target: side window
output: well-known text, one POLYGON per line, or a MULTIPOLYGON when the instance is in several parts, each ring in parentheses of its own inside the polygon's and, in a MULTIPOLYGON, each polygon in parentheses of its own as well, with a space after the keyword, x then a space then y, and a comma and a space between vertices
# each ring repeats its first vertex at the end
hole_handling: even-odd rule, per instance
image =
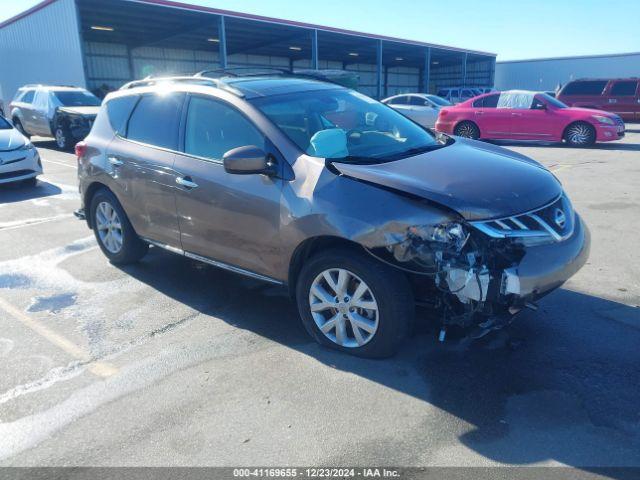
POLYGON ((226 152, 237 147, 253 145, 264 149, 264 137, 253 124, 234 108, 218 101, 202 97, 195 96, 190 99, 185 129, 185 153, 196 156, 216 160, 221 160, 226 152))
POLYGON ((597 80, 595 81, 578 81, 570 83, 562 90, 562 95, 601 95, 607 83, 606 79, 603 81, 597 80))
POLYGON ((407 101, 407 97, 405 96, 400 96, 393 99, 388 103, 391 105, 406 105, 407 101))
POLYGON ((486 108, 495 108, 498 106, 498 102, 500 95, 496 94, 494 95, 490 95, 477 100, 474 102, 473 106, 477 108, 479 107, 486 108))
POLYGON ((128 123, 127 134, 128 139, 163 148, 177 150, 180 114, 185 94, 178 94, 158 95, 152 94, 142 96, 131 116, 128 123))
POLYGON ((33 103, 35 92, 34 90, 29 90, 22 96, 23 97, 19 100, 24 103, 29 103, 29 104, 33 103))
POLYGON ((448 91, 444 89, 442 89, 437 92, 437 96, 444 98, 446 98, 448 95, 448 91))
POLYGON ((411 96, 410 98, 409 96, 409 104, 415 106, 425 106, 426 104, 425 100, 423 98, 415 96, 411 96))
POLYGON ((450 91, 451 98, 452 97, 459 97, 459 91, 458 89, 454 89, 450 91))
POLYGON ((638 83, 637 81, 620 81, 615 83, 611 89, 611 96, 635 96, 638 83))
POLYGON ((114 131, 121 135, 125 135, 127 121, 135 105, 140 97, 135 95, 131 96, 120 97, 109 100, 106 106, 109 121, 114 131))

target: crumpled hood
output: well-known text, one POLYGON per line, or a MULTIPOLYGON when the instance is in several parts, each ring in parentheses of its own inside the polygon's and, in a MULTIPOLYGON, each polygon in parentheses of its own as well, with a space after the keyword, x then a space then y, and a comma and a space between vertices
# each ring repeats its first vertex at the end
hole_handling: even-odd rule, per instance
POLYGON ((58 111, 74 114, 88 116, 97 116, 98 112, 99 112, 100 108, 99 106, 82 106, 78 107, 58 107, 58 111))
POLYGON ((468 220, 475 220, 504 217, 532 210, 549 202, 561 194, 563 188, 553 174, 538 163, 522 155, 490 144, 457 138, 453 145, 408 158, 376 165, 359 165, 334 162, 334 166, 344 175, 415 195, 443 205, 457 212, 468 220))
POLYGON ((0 151, 10 151, 15 150, 24 146, 27 140, 19 131, 14 128, 10 129, 4 129, 0 130, 0 151))

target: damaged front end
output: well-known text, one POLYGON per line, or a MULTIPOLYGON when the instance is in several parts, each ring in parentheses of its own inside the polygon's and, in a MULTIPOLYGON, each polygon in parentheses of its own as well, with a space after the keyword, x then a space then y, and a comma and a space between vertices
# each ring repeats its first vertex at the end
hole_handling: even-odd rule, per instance
POLYGON ((564 196, 549 205, 530 213, 504 219, 479 222, 454 221, 437 225, 411 226, 401 232, 389 233, 387 246, 369 250, 379 259, 406 272, 413 282, 417 302, 436 308, 441 315, 443 330, 452 325, 468 328, 475 327, 475 334, 480 336, 488 331, 508 325, 515 314, 526 307, 535 308, 535 301, 561 285, 586 262, 589 248, 588 231, 564 196), (563 220, 552 226, 549 216, 563 220))

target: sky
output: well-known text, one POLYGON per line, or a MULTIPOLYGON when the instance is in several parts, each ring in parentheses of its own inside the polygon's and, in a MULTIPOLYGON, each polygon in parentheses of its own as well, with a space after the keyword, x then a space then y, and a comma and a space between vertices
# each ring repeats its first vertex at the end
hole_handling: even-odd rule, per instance
MULTIPOLYGON (((187 3, 196 4, 371 33, 496 53, 499 61, 532 58, 634 52, 640 52, 640 34, 637 26, 640 21, 640 0, 456 0, 447 2, 440 0, 181 0, 187 3)), ((0 0, 0 22, 36 5, 40 0, 0 0)))

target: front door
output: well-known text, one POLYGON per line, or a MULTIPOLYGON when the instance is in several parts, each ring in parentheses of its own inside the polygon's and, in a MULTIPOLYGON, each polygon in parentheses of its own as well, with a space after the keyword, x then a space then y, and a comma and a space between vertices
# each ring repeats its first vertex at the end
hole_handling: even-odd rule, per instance
POLYGON ((514 105, 511 114, 511 134, 514 139, 527 140, 554 140, 553 136, 558 130, 558 120, 554 110, 548 108, 548 105, 541 99, 537 97, 533 97, 530 99, 524 99, 520 104, 514 105))
POLYGON ((252 145, 265 149, 265 137, 243 114, 230 104, 207 97, 194 95, 189 99, 184 131, 184 153, 176 155, 175 168, 179 176, 181 185, 176 188, 176 200, 183 251, 256 273, 270 276, 273 264, 278 262, 280 257, 280 208, 282 180, 258 174, 244 175, 230 174, 225 171, 222 160, 225 152, 238 147, 252 145))

